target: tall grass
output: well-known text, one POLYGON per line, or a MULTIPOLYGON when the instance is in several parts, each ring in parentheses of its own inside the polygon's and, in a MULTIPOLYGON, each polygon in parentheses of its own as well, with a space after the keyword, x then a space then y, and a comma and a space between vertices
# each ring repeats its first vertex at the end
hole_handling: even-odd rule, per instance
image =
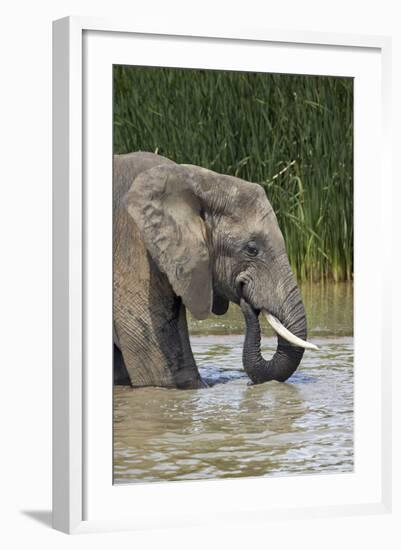
POLYGON ((140 150, 157 152, 178 162, 196 164, 222 173, 231 174, 262 185, 276 213, 284 236, 291 265, 300 280, 350 280, 353 272, 353 166, 353 80, 346 78, 197 70, 114 66, 114 150, 116 154, 140 150))

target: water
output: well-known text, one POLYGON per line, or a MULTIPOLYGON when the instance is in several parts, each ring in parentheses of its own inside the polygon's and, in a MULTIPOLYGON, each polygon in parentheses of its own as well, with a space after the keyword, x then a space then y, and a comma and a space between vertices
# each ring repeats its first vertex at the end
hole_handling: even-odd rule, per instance
MULTIPOLYGON (((302 288, 308 319, 310 340, 319 345, 319 352, 306 351, 300 367, 287 383, 270 382, 260 385, 249 385, 249 380, 242 368, 243 321, 241 311, 235 306, 231 307, 227 315, 202 321, 190 320, 191 345, 202 376, 212 387, 205 390, 169 390, 157 388, 132 389, 128 387, 116 387, 114 391, 114 483, 172 480, 185 480, 255 476, 347 472, 353 469, 353 312, 351 284, 332 285, 309 285, 302 288)), ((267 359, 276 347, 276 339, 262 320, 262 351, 267 359)))

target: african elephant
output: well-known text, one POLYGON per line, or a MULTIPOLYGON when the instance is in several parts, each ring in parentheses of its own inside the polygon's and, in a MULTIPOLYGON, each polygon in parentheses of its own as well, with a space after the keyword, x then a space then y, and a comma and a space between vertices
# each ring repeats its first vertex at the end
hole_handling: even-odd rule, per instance
POLYGON ((240 305, 246 321, 246 333, 243 351, 243 366, 252 382, 259 383, 271 380, 285 381, 297 368, 303 356, 304 348, 313 345, 306 342, 306 320, 303 303, 286 254, 284 241, 274 212, 261 186, 232 176, 222 175, 198 166, 181 165, 153 153, 137 152, 114 157, 113 235, 114 289, 113 304, 115 382, 129 382, 133 387, 152 386, 183 388, 199 388, 203 386, 190 346, 186 317, 187 307, 196 319, 204 319, 212 312, 220 316, 226 312, 230 301, 240 305), (260 330, 258 316, 263 310, 279 335, 277 350, 270 361, 264 361, 260 351, 260 330))

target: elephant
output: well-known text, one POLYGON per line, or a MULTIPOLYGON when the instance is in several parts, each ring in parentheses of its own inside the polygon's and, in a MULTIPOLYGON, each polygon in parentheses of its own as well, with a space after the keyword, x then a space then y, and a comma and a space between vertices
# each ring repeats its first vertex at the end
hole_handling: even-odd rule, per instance
POLYGON ((271 380, 286 381, 298 367, 305 349, 314 346, 306 341, 307 334, 306 317, 301 295, 287 257, 284 240, 274 212, 261 186, 230 175, 223 175, 199 166, 178 163, 157 154, 146 151, 113 156, 113 325, 114 353, 114 381, 135 387, 158 386, 166 388, 195 389, 207 386, 200 376, 191 350, 186 315, 187 308, 196 319, 204 319, 211 314, 223 315, 231 302, 240 306, 244 316, 246 331, 243 350, 243 366, 252 383, 257 384, 271 380), (261 356, 259 315, 262 311, 278 334, 277 350, 268 362, 261 356))

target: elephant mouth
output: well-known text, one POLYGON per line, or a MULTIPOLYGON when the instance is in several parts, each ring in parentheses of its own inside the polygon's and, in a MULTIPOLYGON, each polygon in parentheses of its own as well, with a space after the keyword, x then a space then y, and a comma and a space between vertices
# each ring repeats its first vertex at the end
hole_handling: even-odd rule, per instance
POLYGON ((213 297, 212 312, 217 315, 223 315, 227 312, 229 305, 229 301, 214 291, 213 293, 213 297))

